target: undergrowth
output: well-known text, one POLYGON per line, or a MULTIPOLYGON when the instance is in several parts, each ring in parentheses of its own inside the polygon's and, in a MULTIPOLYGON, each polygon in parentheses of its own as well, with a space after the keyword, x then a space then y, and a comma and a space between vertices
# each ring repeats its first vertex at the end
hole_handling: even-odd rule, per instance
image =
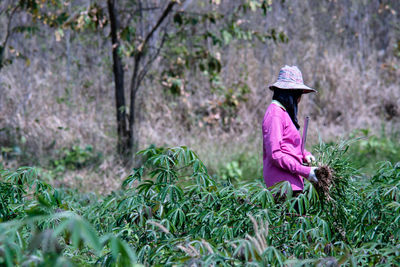
POLYGON ((131 266, 135 264, 162 266, 182 265, 201 266, 218 265, 222 266, 243 265, 257 266, 302 265, 333 265, 345 264, 353 266, 400 264, 399 246, 400 234, 400 164, 382 163, 371 180, 362 182, 354 178, 359 174, 345 155, 349 143, 321 144, 315 153, 319 161, 332 167, 335 174, 343 178, 343 183, 331 188, 332 201, 325 201, 310 183, 306 181, 304 192, 293 198, 289 183, 281 183, 267 190, 260 180, 232 184, 229 179, 219 180, 209 175, 207 168, 193 151, 186 147, 163 148, 154 146, 140 152, 144 164, 132 172, 123 183, 121 189, 106 196, 79 193, 78 191, 54 188, 41 179, 41 174, 35 168, 25 167, 14 170, 2 170, 0 182, 1 197, 0 224, 0 263, 7 266, 22 265, 66 266, 95 264, 103 266, 131 266))
POLYGON ((388 161, 394 164, 400 159, 400 143, 399 138, 400 132, 387 133, 383 124, 380 133, 374 134, 368 129, 360 129, 353 132, 350 136, 350 138, 358 137, 360 140, 356 142, 349 148, 348 155, 353 166, 369 176, 373 176, 377 168, 377 163, 384 161, 388 161))

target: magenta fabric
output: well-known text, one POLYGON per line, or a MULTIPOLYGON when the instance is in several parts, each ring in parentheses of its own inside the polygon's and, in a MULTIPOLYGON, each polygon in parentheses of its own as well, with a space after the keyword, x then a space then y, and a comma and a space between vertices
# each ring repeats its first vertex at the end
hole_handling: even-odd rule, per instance
POLYGON ((289 114, 281 107, 272 102, 266 111, 262 124, 263 140, 263 175, 266 186, 270 187, 279 182, 284 181, 289 181, 293 191, 298 191, 303 190, 304 186, 303 178, 300 176, 308 177, 312 167, 302 165, 303 158, 311 153, 305 150, 303 156, 301 150, 301 137, 299 132, 291 120, 289 114))

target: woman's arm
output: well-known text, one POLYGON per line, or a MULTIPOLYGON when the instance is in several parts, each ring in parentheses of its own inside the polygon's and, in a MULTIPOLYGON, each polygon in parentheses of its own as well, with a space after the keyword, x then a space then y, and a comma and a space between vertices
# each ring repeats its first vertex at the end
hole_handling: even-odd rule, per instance
POLYGON ((274 165, 294 174, 298 174, 304 177, 308 177, 311 170, 311 168, 303 165, 294 158, 287 154, 282 152, 281 147, 281 143, 283 139, 283 124, 281 118, 277 116, 272 116, 270 120, 263 122, 263 135, 264 141, 266 145, 266 152, 272 161, 274 165))

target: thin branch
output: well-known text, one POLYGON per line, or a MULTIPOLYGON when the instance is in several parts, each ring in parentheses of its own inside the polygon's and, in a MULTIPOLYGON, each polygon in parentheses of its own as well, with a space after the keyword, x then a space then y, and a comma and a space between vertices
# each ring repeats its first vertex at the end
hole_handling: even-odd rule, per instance
POLYGON ((140 85, 141 80, 144 77, 137 77, 142 72, 139 72, 140 62, 144 53, 146 47, 150 39, 163 22, 167 17, 172 10, 177 1, 170 1, 169 3, 159 18, 157 22, 146 36, 143 41, 139 46, 137 50, 138 51, 134 56, 134 63, 133 72, 130 85, 130 107, 129 122, 130 144, 131 148, 134 148, 135 144, 134 142, 137 142, 134 131, 135 121, 135 106, 136 94, 140 85))
POLYGON ((142 69, 138 75, 138 84, 140 84, 148 72, 151 66, 156 59, 159 55, 161 50, 162 49, 166 39, 167 34, 166 33, 166 29, 165 29, 161 42, 153 56, 148 60, 146 64, 142 69))
MULTIPOLYGON (((159 27, 171 11, 173 7, 176 3, 177 2, 173 1, 168 4, 168 5, 156 23, 151 30, 146 36, 143 42, 138 46, 138 50, 139 52, 135 54, 134 59, 134 71, 132 77, 130 88, 131 96, 131 106, 134 98, 136 94, 137 89, 140 82, 138 75, 140 74, 139 69, 141 59, 144 52, 144 49, 150 39, 154 33, 159 27)), ((130 121, 133 121, 133 118, 131 118, 130 121)))
POLYGON ((170 2, 156 23, 151 30, 146 36, 143 42, 138 46, 139 53, 143 53, 143 50, 154 33, 158 28, 171 11, 173 7, 176 3, 175 1, 171 2, 170 2))
POLYGON ((10 15, 9 20, 7 26, 7 30, 5 39, 2 45, 3 47, 3 49, 6 45, 11 34, 11 22, 14 15, 18 8, 18 6, 15 6, 12 11, 10 15))

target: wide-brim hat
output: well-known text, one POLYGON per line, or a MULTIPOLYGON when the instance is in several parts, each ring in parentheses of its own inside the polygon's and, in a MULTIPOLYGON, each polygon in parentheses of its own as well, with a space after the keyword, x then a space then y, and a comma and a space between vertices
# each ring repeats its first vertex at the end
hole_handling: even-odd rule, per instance
POLYGON ((298 67, 294 66, 290 66, 286 65, 280 70, 277 81, 273 84, 269 85, 269 89, 274 90, 275 88, 293 90, 302 90, 304 94, 314 92, 318 92, 314 89, 309 87, 304 84, 302 74, 298 67))

